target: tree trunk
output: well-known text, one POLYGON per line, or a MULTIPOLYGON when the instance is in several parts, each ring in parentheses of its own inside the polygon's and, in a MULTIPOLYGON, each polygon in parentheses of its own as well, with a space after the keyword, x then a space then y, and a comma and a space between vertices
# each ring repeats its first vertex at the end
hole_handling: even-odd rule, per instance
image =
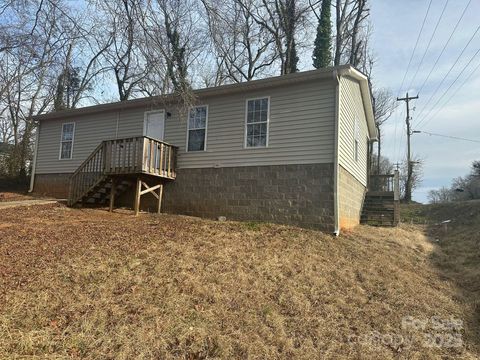
POLYGON ((336 0, 336 30, 335 49, 334 66, 336 66, 340 65, 341 56, 342 38, 342 29, 341 31, 342 23, 342 13, 341 9, 342 5, 342 0, 336 0))

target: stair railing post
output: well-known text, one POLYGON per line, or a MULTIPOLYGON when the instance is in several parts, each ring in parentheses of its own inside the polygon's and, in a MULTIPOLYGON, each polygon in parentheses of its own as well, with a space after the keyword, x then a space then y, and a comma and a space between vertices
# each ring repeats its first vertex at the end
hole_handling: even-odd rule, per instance
POLYGON ((142 162, 141 166, 142 172, 143 172, 147 171, 147 167, 148 153, 148 148, 147 146, 148 140, 145 136, 143 139, 142 162))
POLYGON ((107 165, 107 150, 108 146, 106 141, 104 141, 102 147, 102 162, 101 171, 104 175, 106 173, 107 165))
POLYGON ((164 171, 164 163, 165 149, 165 145, 162 143, 160 143, 160 153, 159 170, 159 174, 162 176, 164 176, 165 172, 164 171))
POLYGON ((400 191, 399 174, 399 170, 395 170, 394 175, 394 225, 397 226, 400 222, 400 210, 399 206, 400 200, 400 191))
POLYGON ((399 170, 395 170, 394 173, 394 185, 393 183, 394 189, 394 199, 395 201, 399 201, 400 200, 399 187, 400 189, 399 178, 399 170))

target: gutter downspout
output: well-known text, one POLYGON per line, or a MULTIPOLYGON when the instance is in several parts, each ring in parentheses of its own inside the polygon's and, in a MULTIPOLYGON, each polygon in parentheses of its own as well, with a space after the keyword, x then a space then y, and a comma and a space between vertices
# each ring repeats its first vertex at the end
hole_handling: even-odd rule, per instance
POLYGON ((335 134, 334 167, 334 235, 337 236, 340 234, 340 230, 339 201, 339 109, 340 85, 340 81, 338 71, 335 69, 333 73, 334 80, 336 84, 335 89, 335 113, 334 117, 335 125, 335 134))
POLYGON ((37 158, 38 146, 39 137, 40 129, 40 123, 38 122, 36 134, 35 139, 35 145, 34 156, 33 160, 31 177, 30 182, 30 187, 28 191, 29 193, 33 192, 34 186, 35 174, 37 158))

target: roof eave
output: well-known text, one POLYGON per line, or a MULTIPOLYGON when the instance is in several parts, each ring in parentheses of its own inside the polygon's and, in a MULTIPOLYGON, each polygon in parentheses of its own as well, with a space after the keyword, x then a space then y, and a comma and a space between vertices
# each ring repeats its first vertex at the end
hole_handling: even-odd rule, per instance
MULTIPOLYGON (((196 97, 200 97, 240 93, 248 91, 293 83, 300 81, 309 81, 317 79, 333 79, 332 75, 335 70, 347 69, 348 66, 335 67, 295 73, 263 79, 240 83, 224 85, 215 87, 194 90, 193 93, 196 97)), ((175 102, 179 100, 178 96, 174 94, 165 95, 135 99, 119 102, 91 106, 55 112, 39 115, 32 117, 33 121, 38 121, 74 117, 72 116, 84 115, 109 111, 117 111, 145 106, 149 106, 175 102)))
POLYGON ((348 76, 353 78, 359 82, 362 96, 362 100, 367 121, 367 124, 369 131, 370 140, 374 141, 378 139, 378 134, 377 129, 375 125, 375 120, 373 110, 373 106, 371 94, 368 77, 360 71, 349 65, 338 70, 340 76, 348 76))

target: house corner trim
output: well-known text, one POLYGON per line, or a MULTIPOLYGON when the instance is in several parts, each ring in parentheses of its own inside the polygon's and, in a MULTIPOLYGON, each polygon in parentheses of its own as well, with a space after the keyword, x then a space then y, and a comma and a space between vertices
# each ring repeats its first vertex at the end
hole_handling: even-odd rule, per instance
POLYGON ((334 117, 335 125, 335 138, 334 161, 334 202, 334 235, 337 236, 340 234, 340 227, 339 204, 339 131, 340 95, 340 86, 341 86, 338 72, 335 70, 333 74, 336 85, 335 88, 335 113, 334 117))

